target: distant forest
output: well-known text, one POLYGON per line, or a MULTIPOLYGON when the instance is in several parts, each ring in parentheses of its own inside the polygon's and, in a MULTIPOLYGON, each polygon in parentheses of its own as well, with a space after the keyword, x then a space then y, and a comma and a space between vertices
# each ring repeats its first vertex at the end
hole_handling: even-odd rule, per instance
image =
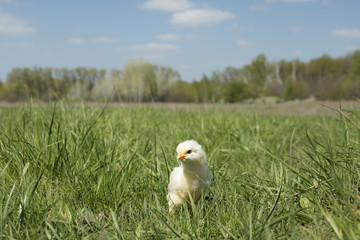
POLYGON ((288 61, 284 60, 271 62, 262 54, 258 56, 250 63, 240 68, 228 67, 221 71, 214 71, 210 76, 204 75, 201 79, 190 82, 183 81, 178 71, 171 68, 152 64, 139 59, 130 59, 124 69, 114 69, 109 71, 102 69, 79 67, 73 69, 61 68, 14 68, 8 74, 5 82, 0 82, 0 101, 14 102, 25 101, 32 99, 47 102, 61 99, 71 101, 99 101, 126 102, 194 102, 200 103, 211 102, 237 102, 252 99, 274 96, 281 100, 305 99, 311 97, 322 100, 354 99, 360 97, 360 49, 344 57, 334 58, 326 55, 304 62, 297 60, 288 61))

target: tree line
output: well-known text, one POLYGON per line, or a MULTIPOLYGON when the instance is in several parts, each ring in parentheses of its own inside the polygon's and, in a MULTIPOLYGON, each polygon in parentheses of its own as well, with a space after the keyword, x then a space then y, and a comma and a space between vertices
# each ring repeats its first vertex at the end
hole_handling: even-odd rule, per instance
POLYGON ((182 80, 179 72, 169 67, 156 65, 146 62, 141 59, 130 59, 123 69, 114 69, 110 70, 80 67, 72 69, 62 68, 14 68, 8 74, 5 82, 0 82, 0 100, 10 102, 25 101, 31 98, 47 102, 62 99, 70 101, 98 101, 131 102, 234 102, 270 96, 275 96, 282 100, 304 99, 312 96, 321 100, 353 99, 360 96, 360 49, 343 57, 333 58, 327 55, 305 62, 294 60, 269 61, 264 54, 260 54, 248 64, 240 68, 228 67, 221 71, 214 71, 208 76, 204 74, 201 79, 190 82, 182 80))

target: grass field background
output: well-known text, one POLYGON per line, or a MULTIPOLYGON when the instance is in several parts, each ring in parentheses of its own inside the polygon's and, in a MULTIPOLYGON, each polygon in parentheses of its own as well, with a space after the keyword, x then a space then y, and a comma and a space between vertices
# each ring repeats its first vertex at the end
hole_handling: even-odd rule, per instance
MULTIPOLYGON (((20 239, 203 239, 357 239, 360 234, 359 188, 360 130, 334 111, 321 107, 332 114, 269 114, 236 111, 236 105, 230 105, 235 109, 178 107, 126 106, 73 106, 59 103, 55 105, 40 106, 32 105, 0 107, 0 237, 20 239), (178 166, 175 149, 178 144, 186 139, 195 139, 202 145, 208 156, 209 163, 214 179, 210 190, 191 211, 185 207, 178 210, 175 216, 169 217, 166 198, 168 177, 174 166, 178 166)), ((358 111, 347 113, 357 124, 360 116, 358 111)))

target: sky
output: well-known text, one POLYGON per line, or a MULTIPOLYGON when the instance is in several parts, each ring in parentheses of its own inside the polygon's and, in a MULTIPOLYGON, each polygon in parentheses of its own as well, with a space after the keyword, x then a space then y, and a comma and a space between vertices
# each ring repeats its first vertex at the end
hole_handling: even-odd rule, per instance
POLYGON ((45 67, 62 68, 89 67, 110 69, 123 69, 130 59, 142 59, 153 64, 165 66, 178 70, 183 80, 187 81, 200 80, 203 74, 211 75, 212 71, 223 71, 227 66, 241 67, 249 63, 260 54, 264 54, 271 61, 299 59, 305 61, 327 54, 333 57, 345 56, 360 47, 360 0, 204 0, 64 0, 60 1, 38 0, 0 0, 0 78, 5 83, 7 74, 15 67, 45 67))

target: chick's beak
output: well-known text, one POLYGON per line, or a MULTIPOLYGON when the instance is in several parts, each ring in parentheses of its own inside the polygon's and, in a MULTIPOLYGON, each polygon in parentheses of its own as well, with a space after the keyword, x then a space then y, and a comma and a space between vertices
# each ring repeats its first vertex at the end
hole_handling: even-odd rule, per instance
POLYGON ((179 154, 177 158, 179 159, 177 160, 181 160, 180 161, 185 159, 186 158, 184 154, 179 154))

